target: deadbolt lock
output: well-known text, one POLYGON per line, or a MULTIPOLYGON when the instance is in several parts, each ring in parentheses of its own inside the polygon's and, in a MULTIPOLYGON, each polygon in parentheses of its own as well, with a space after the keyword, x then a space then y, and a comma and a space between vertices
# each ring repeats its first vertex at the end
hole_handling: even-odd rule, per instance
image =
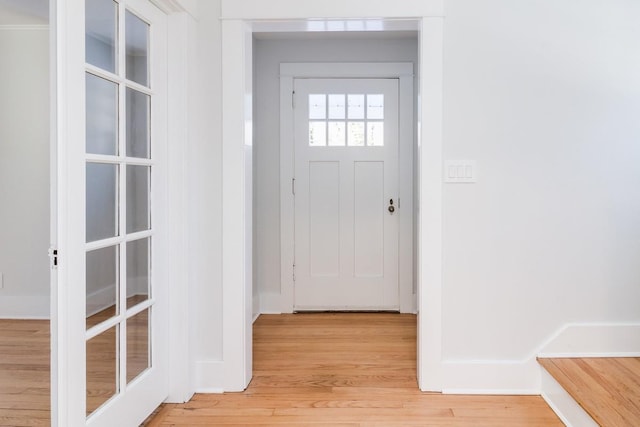
POLYGON ((390 199, 388 210, 392 215, 395 211, 395 208, 393 204, 393 199, 390 199))

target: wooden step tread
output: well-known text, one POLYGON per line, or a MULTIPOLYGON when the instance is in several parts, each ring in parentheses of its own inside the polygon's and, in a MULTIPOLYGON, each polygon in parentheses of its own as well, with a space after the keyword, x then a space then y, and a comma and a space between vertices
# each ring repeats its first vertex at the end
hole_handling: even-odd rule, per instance
POLYGON ((539 362, 590 416, 599 424, 606 427, 640 426, 640 358, 538 358, 539 362))

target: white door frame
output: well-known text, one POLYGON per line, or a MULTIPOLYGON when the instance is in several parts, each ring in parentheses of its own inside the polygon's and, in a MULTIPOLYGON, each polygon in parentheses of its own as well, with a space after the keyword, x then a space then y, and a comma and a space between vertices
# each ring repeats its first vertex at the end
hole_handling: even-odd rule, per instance
POLYGON ((443 30, 444 10, 443 0, 402 0, 372 3, 366 0, 329 0, 311 3, 294 0, 242 0, 222 0, 221 9, 222 28, 223 128, 223 198, 223 357, 226 391, 245 390, 251 378, 252 334, 252 287, 251 266, 246 263, 251 259, 251 196, 252 95, 252 33, 273 31, 364 30, 372 28, 383 30, 392 26, 407 26, 419 31, 420 51, 420 68, 418 114, 419 202, 418 225, 418 269, 417 286, 418 300, 418 380, 421 391, 442 391, 441 337, 442 333, 441 307, 442 303, 442 151, 443 30))
POLYGON ((413 119, 414 114, 413 63, 281 63, 280 68, 280 173, 281 275, 281 312, 292 313, 294 309, 294 282, 293 278, 295 201, 291 188, 294 175, 294 132, 292 96, 295 78, 397 78, 399 82, 399 165, 398 174, 400 207, 399 212, 399 246, 398 275, 400 311, 404 313, 415 313, 416 307, 413 289, 413 153, 414 132, 413 119))

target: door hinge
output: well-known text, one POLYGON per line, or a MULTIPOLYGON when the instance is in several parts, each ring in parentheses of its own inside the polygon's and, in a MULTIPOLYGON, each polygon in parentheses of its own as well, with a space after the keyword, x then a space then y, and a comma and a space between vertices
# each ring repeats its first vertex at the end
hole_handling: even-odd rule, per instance
POLYGON ((293 280, 295 283, 296 279, 296 267, 295 269, 296 265, 294 263, 293 265, 293 280))
POLYGON ((295 178, 292 178, 292 193, 295 197, 295 178))
POLYGON ((56 248, 51 247, 50 249, 49 247, 48 253, 50 260, 50 268, 55 269, 58 267, 58 249, 56 248))
POLYGON ((295 91, 292 91, 292 108, 295 109, 295 91))

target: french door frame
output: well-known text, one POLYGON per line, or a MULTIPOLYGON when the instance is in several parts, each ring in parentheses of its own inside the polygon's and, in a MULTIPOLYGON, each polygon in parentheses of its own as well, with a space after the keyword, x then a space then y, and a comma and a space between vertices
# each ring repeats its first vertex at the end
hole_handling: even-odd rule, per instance
MULTIPOLYGON (((85 419, 74 419, 69 410, 75 403, 84 400, 86 396, 77 394, 84 376, 76 375, 76 366, 84 366, 84 360, 75 360, 70 356, 84 353, 70 347, 72 334, 85 334, 85 321, 83 313, 73 313, 67 308, 84 304, 84 295, 70 290, 70 284, 83 282, 83 272, 73 268, 69 261, 84 256, 83 250, 74 252, 67 239, 69 230, 78 230, 77 224, 83 224, 84 205, 70 197, 70 182, 82 175, 84 164, 84 135, 81 127, 76 125, 78 118, 77 113, 85 108, 78 90, 79 84, 84 86, 85 72, 84 51, 77 48, 78 34, 84 35, 84 14, 78 13, 77 0, 50 0, 51 146, 51 236, 51 416, 52 426, 69 426, 84 425, 85 419)), ((188 66, 194 62, 192 52, 186 48, 189 30, 193 20, 179 2, 171 0, 148 0, 168 15, 168 110, 167 139, 182 142, 167 145, 168 184, 166 189, 167 205, 166 222, 173 231, 167 238, 167 257, 172 260, 165 279, 178 285, 169 288, 169 316, 174 320, 169 327, 169 338, 172 343, 168 353, 169 365, 169 402, 185 402, 193 395, 193 386, 190 374, 191 354, 189 347, 189 324, 175 319, 188 319, 189 295, 187 291, 187 241, 186 200, 188 139, 187 96, 189 76, 194 71, 188 66)))
POLYGON ((294 107, 291 101, 295 78, 311 78, 398 79, 399 83, 399 114, 398 129, 399 163, 398 174, 400 207, 398 212, 399 216, 398 276, 400 313, 416 313, 415 296, 413 292, 413 189, 414 95, 413 86, 414 72, 412 63, 282 63, 280 67, 280 182, 281 284, 281 312, 291 314, 294 310, 294 274, 293 270, 295 246, 294 224, 295 218, 295 197, 291 190, 295 166, 294 107))
POLYGON ((442 182, 443 54, 444 0, 402 0, 372 4, 366 0, 331 0, 310 4, 293 0, 276 0, 268 2, 261 0, 222 0, 222 47, 223 163, 223 359, 225 370, 225 391, 244 390, 251 379, 252 331, 251 221, 252 139, 251 129, 253 120, 252 103, 253 89, 252 38, 254 32, 321 31, 375 28, 379 31, 393 29, 416 30, 419 35, 420 69, 417 126, 419 186, 417 292, 418 332, 418 384, 422 391, 441 391, 443 371, 442 354, 442 182))

